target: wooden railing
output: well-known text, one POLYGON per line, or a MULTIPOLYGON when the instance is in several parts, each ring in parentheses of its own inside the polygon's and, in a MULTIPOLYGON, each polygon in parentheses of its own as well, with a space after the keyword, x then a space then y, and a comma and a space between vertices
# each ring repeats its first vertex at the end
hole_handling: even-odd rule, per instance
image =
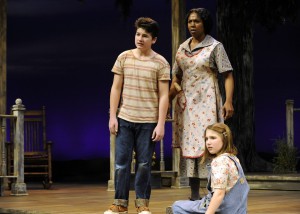
POLYGON ((5 195, 4 194, 4 190, 7 179, 12 179, 13 181, 11 187, 11 195, 18 196, 24 195, 28 195, 26 185, 24 182, 24 114, 25 108, 23 104, 21 99, 16 99, 15 104, 12 108, 12 115, 6 115, 0 114, 1 130, 1 140, 0 147, 1 151, 0 155, 1 159, 1 172, 0 176, 1 196, 5 195), (7 168, 8 164, 7 162, 6 145, 5 146, 6 139, 6 125, 7 119, 13 120, 14 128, 13 143, 14 141, 14 164, 14 175, 7 175, 7 168))
MULTIPOLYGON (((172 180, 171 184, 173 188, 180 188, 188 186, 188 179, 185 177, 178 177, 179 170, 180 154, 180 149, 178 148, 173 148, 172 155, 172 171, 165 171, 164 149, 164 140, 163 138, 160 142, 160 172, 162 177, 166 176, 172 180)), ((110 137, 110 179, 108 182, 108 186, 107 190, 110 191, 114 191, 115 189, 114 184, 115 162, 115 138, 116 136, 111 134, 110 137)), ((135 173, 135 169, 134 171, 135 166, 134 153, 133 156, 133 160, 131 164, 131 173, 135 173)), ((173 119, 167 119, 166 123, 167 122, 169 122, 174 123, 173 119)))

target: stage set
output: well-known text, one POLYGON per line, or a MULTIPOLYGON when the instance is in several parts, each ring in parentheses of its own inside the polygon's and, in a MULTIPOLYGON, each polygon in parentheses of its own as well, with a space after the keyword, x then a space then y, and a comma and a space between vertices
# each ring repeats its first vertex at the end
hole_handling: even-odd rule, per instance
MULTIPOLYGON (((31 171, 28 175, 42 175, 45 179, 34 182, 24 179, 25 172, 24 161, 27 157, 24 151, 24 124, 26 124, 24 117, 24 109, 21 100, 17 100, 14 106, 12 115, 0 115, 3 118, 15 118, 16 122, 13 124, 16 129, 13 139, 15 144, 20 146, 14 146, 13 150, 16 158, 7 162, 4 141, 2 139, 1 150, 1 164, 0 187, 1 191, 0 202, 0 213, 32 214, 63 213, 81 214, 90 213, 102 213, 111 205, 114 195, 114 176, 115 136, 112 135, 110 141, 110 156, 109 163, 102 164, 101 166, 110 166, 110 174, 107 181, 100 180, 84 180, 74 182, 70 178, 63 181, 52 181, 52 176, 51 165, 37 165, 48 170, 42 172, 31 171), (9 168, 13 168, 11 175, 10 172, 9 168)), ((259 173, 254 174, 246 173, 247 180, 250 186, 250 191, 248 199, 248 213, 288 213, 293 214, 300 213, 300 177, 298 172, 288 174, 277 174, 271 173, 265 174, 259 173)), ((190 191, 187 178, 177 176, 179 168, 179 150, 174 150, 172 160, 172 171, 165 170, 165 163, 163 149, 163 142, 160 142, 160 152, 159 169, 152 171, 152 180, 153 188, 152 197, 150 201, 150 208, 153 214, 161 214, 165 213, 170 214, 170 207, 174 201, 188 199, 190 191)), ((130 199, 129 213, 135 213, 134 203, 135 195, 132 184, 129 201, 130 199)), ((201 195, 206 195, 206 175, 203 174, 201 180, 201 195)), ((132 182, 133 184, 135 171, 132 170, 132 182)), ((51 159, 45 158, 47 163, 51 163, 51 159)), ((56 164, 54 168, 58 169, 61 164, 56 164)), ((2 130, 5 130, 5 124, 2 122, 2 130)), ((131 168, 134 169, 134 160, 131 168)), ((66 167, 62 170, 66 170, 70 167, 66 167)), ((78 169, 78 162, 75 167, 78 169)))

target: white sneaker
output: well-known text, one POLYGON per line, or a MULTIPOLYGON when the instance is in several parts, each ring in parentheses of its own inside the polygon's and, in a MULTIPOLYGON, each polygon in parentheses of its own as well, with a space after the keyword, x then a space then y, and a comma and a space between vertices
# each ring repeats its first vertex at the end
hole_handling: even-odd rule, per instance
POLYGON ((149 211, 143 211, 141 212, 137 213, 139 214, 151 214, 151 212, 149 211))

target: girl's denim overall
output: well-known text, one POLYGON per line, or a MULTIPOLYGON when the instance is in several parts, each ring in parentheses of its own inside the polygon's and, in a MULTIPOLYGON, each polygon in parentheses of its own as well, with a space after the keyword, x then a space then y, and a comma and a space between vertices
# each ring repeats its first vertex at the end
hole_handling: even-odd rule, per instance
MULTIPOLYGON (((225 214, 247 214, 247 199, 248 193, 250 189, 245 177, 243 170, 240 164, 233 158, 227 155, 225 155, 234 161, 238 169, 239 177, 238 181, 232 188, 225 196, 220 206, 216 213, 225 214)), ((211 183, 210 172, 211 174, 210 166, 208 166, 209 174, 207 187, 208 193, 205 197, 200 200, 195 201, 185 200, 177 201, 172 205, 172 209, 174 214, 192 214, 205 213, 213 194, 211 190, 211 183)))

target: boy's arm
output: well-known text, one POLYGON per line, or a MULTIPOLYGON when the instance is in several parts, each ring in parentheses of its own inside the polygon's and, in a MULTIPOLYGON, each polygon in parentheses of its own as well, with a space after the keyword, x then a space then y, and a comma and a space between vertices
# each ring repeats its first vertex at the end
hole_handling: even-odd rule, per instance
POLYGON ((159 95, 159 113, 158 122, 156 128, 154 129, 152 137, 153 141, 160 141, 164 136, 164 130, 165 122, 167 114, 168 107, 169 101, 168 95, 169 89, 169 81, 165 80, 161 80, 163 81, 158 81, 159 95))
POLYGON ((111 134, 117 134, 118 129, 117 112, 119 105, 120 99, 123 83, 123 75, 115 74, 114 76, 113 83, 111 88, 110 99, 110 112, 109 125, 109 129, 111 134))

